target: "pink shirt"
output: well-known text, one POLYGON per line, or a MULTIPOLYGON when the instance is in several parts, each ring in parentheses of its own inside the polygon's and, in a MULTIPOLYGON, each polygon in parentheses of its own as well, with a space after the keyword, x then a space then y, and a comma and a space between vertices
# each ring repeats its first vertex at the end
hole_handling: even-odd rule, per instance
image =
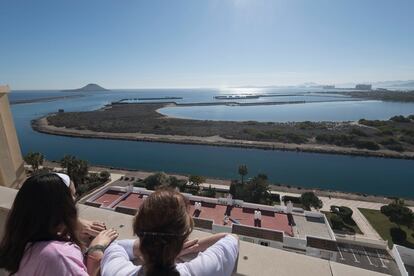
POLYGON ((79 247, 73 243, 60 241, 48 241, 46 242, 37 242, 25 252, 16 275, 32 276, 65 275, 80 275, 84 276, 88 275, 86 267, 83 262, 83 256, 79 247))

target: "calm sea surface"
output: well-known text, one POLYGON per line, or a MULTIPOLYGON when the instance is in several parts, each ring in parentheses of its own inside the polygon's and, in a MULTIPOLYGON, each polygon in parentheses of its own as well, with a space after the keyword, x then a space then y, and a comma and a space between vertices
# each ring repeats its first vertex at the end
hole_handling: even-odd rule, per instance
POLYGON ((293 94, 289 96, 260 98, 255 100, 242 100, 242 102, 269 101, 305 101, 313 103, 265 106, 231 106, 181 107, 165 108, 160 111, 168 115, 186 118, 221 120, 295 121, 315 121, 332 120, 336 121, 355 120, 362 118, 377 119, 385 119, 395 115, 402 115, 414 114, 414 104, 388 103, 377 101, 352 101, 348 98, 327 95, 313 94, 296 95, 297 93, 310 92, 317 93, 317 90, 302 90, 298 89, 257 91, 257 89, 238 91, 223 91, 208 89, 185 90, 181 89, 126 90, 86 93, 50 91, 14 91, 9 96, 11 101, 78 94, 84 94, 84 97, 45 102, 12 105, 12 110, 23 153, 34 151, 43 152, 48 159, 59 160, 64 154, 72 154, 85 159, 94 164, 154 171, 161 171, 189 174, 200 174, 213 177, 228 178, 237 177, 237 168, 239 164, 247 164, 250 176, 260 173, 266 173, 272 181, 292 185, 383 195, 390 195, 414 198, 414 161, 308 153, 289 152, 234 148, 125 141, 75 138, 49 135, 35 132, 31 129, 30 121, 62 108, 66 111, 80 111, 93 110, 111 102, 127 98, 176 96, 184 98, 177 102, 209 102, 216 101, 213 96, 234 93, 270 93, 293 94))

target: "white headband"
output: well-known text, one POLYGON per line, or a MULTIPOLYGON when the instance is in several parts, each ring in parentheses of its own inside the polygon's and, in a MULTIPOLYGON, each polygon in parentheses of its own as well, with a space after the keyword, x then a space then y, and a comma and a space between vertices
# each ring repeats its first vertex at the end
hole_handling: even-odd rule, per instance
POLYGON ((68 188, 70 187, 70 183, 71 183, 70 177, 66 174, 60 173, 55 173, 64 183, 68 188))

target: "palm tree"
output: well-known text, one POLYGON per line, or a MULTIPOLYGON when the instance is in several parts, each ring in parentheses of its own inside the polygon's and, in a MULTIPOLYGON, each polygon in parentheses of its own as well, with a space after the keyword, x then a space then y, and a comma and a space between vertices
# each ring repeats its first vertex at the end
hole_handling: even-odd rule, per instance
POLYGON ((29 152, 24 158, 24 160, 27 164, 32 166, 32 170, 33 169, 35 173, 43 163, 44 161, 44 157, 41 153, 37 152, 29 152))
POLYGON ((244 176, 248 174, 248 170, 246 165, 240 165, 238 169, 239 176, 240 174, 241 176, 242 184, 244 184, 244 176))
POLYGON ((73 163, 76 159, 74 156, 70 155, 66 155, 61 159, 60 163, 61 167, 67 171, 67 172, 69 171, 69 167, 71 167, 73 163))
POLYGON ((83 183, 88 174, 88 162, 84 160, 76 159, 77 158, 71 155, 65 155, 61 160, 61 164, 62 168, 64 168, 69 176, 73 181, 74 183, 77 188, 79 184, 83 183))

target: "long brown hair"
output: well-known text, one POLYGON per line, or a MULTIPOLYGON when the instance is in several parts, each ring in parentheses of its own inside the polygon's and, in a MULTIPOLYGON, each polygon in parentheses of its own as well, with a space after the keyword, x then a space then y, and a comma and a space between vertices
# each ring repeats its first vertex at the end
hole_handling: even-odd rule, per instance
POLYGON ((193 222, 188 210, 188 203, 184 196, 177 192, 167 189, 160 189, 151 194, 143 203, 140 208, 134 222, 134 231, 140 239, 140 250, 143 256, 144 262, 144 271, 146 276, 174 276, 179 274, 175 267, 175 262, 178 255, 181 251, 184 243, 193 229, 193 222))
POLYGON ((25 252, 34 243, 40 241, 49 241, 53 240, 70 241, 81 246, 77 233, 78 221, 77 210, 69 189, 64 183, 60 177, 55 174, 49 173, 32 176, 27 179, 17 194, 10 212, 7 219, 4 236, 0 244, 0 268, 4 268, 13 274, 19 270, 19 266, 25 252))

